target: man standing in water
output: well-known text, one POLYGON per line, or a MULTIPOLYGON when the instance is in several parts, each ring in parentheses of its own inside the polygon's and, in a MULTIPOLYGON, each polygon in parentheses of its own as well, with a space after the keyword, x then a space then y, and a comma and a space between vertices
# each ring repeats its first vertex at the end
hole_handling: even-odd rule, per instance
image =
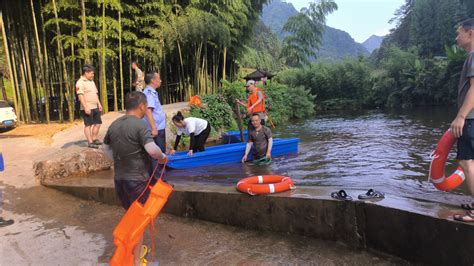
POLYGON ((237 99, 237 103, 247 108, 247 112, 250 116, 248 127, 248 132, 255 129, 251 120, 254 114, 260 116, 261 125, 265 125, 265 97, 263 93, 260 89, 256 87, 256 84, 254 80, 248 80, 245 87, 249 90, 249 94, 248 98, 247 105, 241 101, 237 99))
POLYGON ((253 145, 253 159, 256 164, 267 164, 271 162, 271 154, 273 143, 272 133, 270 129, 266 127, 261 124, 261 120, 259 114, 253 114, 251 120, 252 126, 256 129, 248 132, 249 135, 244 156, 243 155, 242 162, 247 161, 247 157, 253 145))
MULTIPOLYGON (((467 184, 471 194, 474 196, 474 19, 468 19, 461 23, 457 30, 457 36, 456 40, 459 46, 468 52, 468 56, 465 62, 461 73, 458 91, 458 97, 457 101, 459 110, 456 117, 450 127, 453 134, 458 139, 457 144, 458 148, 457 153, 457 158, 465 174, 467 184)), ((468 211, 465 215, 455 215, 454 219, 466 222, 474 222, 474 203, 464 204, 460 206, 468 211)))
POLYGON ((98 95, 98 91, 93 79, 94 77, 95 68, 91 65, 87 64, 83 66, 82 75, 76 83, 76 91, 80 103, 80 107, 81 113, 83 117, 85 127, 84 128, 84 133, 88 143, 88 148, 98 148, 98 144, 99 145, 103 144, 98 140, 98 135, 100 127, 102 123, 101 117, 102 107, 98 95))
MULTIPOLYGON (((103 151, 109 159, 114 161, 115 183, 115 188, 120 199, 124 209, 127 210, 134 201, 140 196, 143 191, 146 191, 138 201, 144 205, 150 193, 147 184, 150 177, 149 170, 151 166, 150 156, 162 164, 166 163, 167 157, 155 143, 147 126, 142 120, 147 110, 147 100, 144 93, 135 91, 127 94, 125 100, 126 115, 119 118, 112 123, 109 128, 104 139, 103 151)), ((134 249, 135 265, 139 265, 140 253, 143 237, 134 249)))

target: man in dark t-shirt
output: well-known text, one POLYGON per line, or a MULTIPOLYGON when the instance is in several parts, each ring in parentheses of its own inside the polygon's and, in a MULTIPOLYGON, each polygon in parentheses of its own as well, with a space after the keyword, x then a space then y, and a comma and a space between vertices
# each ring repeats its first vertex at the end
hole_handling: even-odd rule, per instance
POLYGON ((249 131, 249 135, 248 140, 246 147, 245 153, 242 159, 242 162, 245 162, 250 151, 253 145, 253 159, 257 161, 264 161, 271 162, 271 153, 272 149, 273 141, 271 130, 267 127, 261 125, 261 120, 259 114, 254 114, 251 118, 251 122, 255 129, 256 130, 249 131))
MULTIPOLYGON (((102 148, 107 157, 114 161, 115 180, 115 187, 123 207, 127 210, 134 201, 139 197, 138 201, 143 204, 145 203, 150 191, 146 186, 150 177, 148 170, 150 166, 150 156, 162 164, 166 163, 167 157, 155 143, 148 127, 142 119, 147 111, 147 103, 146 96, 141 92, 135 91, 127 94, 125 99, 126 115, 119 118, 112 123, 109 128, 104 139, 104 144, 102 148)), ((134 249, 135 265, 139 265, 143 238, 142 238, 134 249)))
MULTIPOLYGON (((457 30, 457 39, 458 46, 462 48, 468 52, 468 56, 464 64, 461 74, 458 89, 458 112, 456 117, 452 123, 450 128, 454 136, 458 138, 457 147, 458 145, 457 157, 465 175, 467 184, 471 194, 474 196, 474 19, 468 19, 461 23, 457 30)), ((455 215, 453 219, 469 222, 474 222, 474 203, 460 205, 468 212, 464 215, 455 215)))
MULTIPOLYGON (((130 205, 141 193, 145 188, 150 176, 148 171, 151 163, 149 156, 158 160, 163 163, 168 158, 154 142, 150 130, 146 124, 142 119, 147 111, 147 103, 146 96, 141 92, 131 92, 126 95, 125 103, 127 111, 125 115, 119 118, 112 123, 109 128, 104 139, 104 145, 103 149, 109 157, 113 158, 114 164, 116 190, 122 202, 123 208, 128 209, 130 205)), ((146 202, 146 196, 140 199, 140 201, 146 202)))

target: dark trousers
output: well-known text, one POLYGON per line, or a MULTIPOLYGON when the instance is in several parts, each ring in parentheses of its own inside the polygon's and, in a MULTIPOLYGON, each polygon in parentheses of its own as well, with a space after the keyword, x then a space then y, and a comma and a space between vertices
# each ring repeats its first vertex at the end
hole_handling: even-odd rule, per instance
MULTIPOLYGON (((155 143, 160 149, 164 154, 166 151, 166 129, 161 129, 163 130, 158 130, 158 136, 157 136, 153 138, 155 143)), ((150 175, 152 174, 158 162, 157 160, 152 158, 151 168, 149 171, 150 175)), ((155 177, 159 176, 161 168, 162 165, 160 165, 155 173, 155 177)))
POLYGON ((161 150, 164 154, 166 151, 166 129, 161 129, 163 130, 158 130, 158 136, 157 136, 153 138, 155 143, 161 150))
POLYGON ((211 127, 209 123, 208 124, 205 130, 203 131, 198 135, 194 136, 195 140, 193 150, 193 152, 201 152, 205 150, 205 146, 204 146, 209 136, 211 129, 211 127))

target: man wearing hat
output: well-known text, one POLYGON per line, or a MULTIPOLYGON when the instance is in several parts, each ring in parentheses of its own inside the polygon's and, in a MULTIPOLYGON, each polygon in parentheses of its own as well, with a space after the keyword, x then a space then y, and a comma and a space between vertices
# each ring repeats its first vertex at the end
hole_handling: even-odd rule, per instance
MULTIPOLYGON (((243 106, 247 107, 247 113, 251 118, 253 115, 257 115, 260 117, 262 125, 265 125, 265 102, 264 98, 265 98, 264 94, 261 89, 257 88, 255 84, 255 80, 248 80, 245 87, 249 90, 249 94, 248 98, 247 105, 238 99, 237 102, 243 106)), ((255 130, 255 128, 249 120, 248 131, 255 130)))

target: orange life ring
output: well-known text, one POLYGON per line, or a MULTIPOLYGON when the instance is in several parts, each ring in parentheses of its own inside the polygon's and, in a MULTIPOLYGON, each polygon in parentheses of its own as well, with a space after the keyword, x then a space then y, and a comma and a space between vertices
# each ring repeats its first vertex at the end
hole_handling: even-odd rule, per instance
POLYGON ((237 183, 237 188, 240 192, 247 193, 251 195, 264 194, 269 194, 281 192, 289 190, 295 188, 294 183, 289 177, 276 175, 265 175, 263 176, 254 176, 245 178, 241 180, 237 183))
POLYGON ((465 179, 465 175, 460 165, 451 176, 445 177, 445 166, 448 155, 453 146, 457 140, 449 129, 441 138, 431 156, 432 157, 429 174, 429 177, 431 181, 438 190, 446 191, 451 190, 459 186, 465 179))

